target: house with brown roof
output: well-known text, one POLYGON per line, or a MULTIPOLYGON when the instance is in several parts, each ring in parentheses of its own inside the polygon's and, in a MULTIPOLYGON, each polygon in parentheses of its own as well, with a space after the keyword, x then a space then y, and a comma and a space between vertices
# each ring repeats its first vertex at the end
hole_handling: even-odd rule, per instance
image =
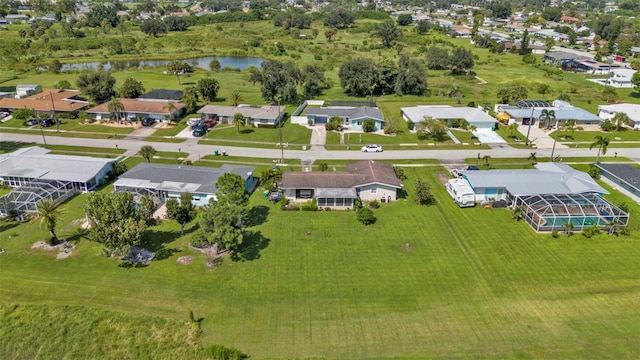
POLYGON ((346 171, 322 172, 284 172, 281 186, 288 200, 294 203, 301 203, 316 199, 318 208, 348 209, 353 207, 357 198, 362 201, 373 200, 378 200, 382 202, 389 202, 396 201, 398 197, 398 192, 402 187, 402 181, 397 177, 393 168, 390 164, 367 160, 348 164, 346 171))
MULTIPOLYGON (((179 102, 171 101, 174 110, 170 110, 171 107, 168 100, 146 99, 139 98, 137 99, 123 98, 118 100, 122 103, 127 118, 134 118, 149 117, 154 119, 163 120, 167 118, 176 118, 183 114, 186 108, 185 104, 179 102)), ((90 115, 94 116, 96 120, 109 119, 111 113, 108 108, 108 101, 85 111, 90 115)))
POLYGON ((85 108, 90 104, 86 101, 76 98, 81 93, 77 90, 59 89, 45 89, 41 92, 24 98, 12 98, 8 97, 0 99, 0 111, 5 111, 12 112, 16 110, 24 108, 33 109, 37 115, 43 113, 49 114, 53 112, 71 113, 75 113, 85 108))

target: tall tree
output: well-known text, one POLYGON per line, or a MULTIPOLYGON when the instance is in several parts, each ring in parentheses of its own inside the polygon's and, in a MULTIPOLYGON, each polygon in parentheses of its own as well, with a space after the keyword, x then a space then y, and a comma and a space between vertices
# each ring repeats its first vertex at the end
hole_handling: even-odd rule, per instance
POLYGON ((398 76, 398 67, 396 63, 390 59, 385 58, 380 61, 376 66, 377 70, 377 80, 376 87, 374 93, 381 95, 391 94, 395 92, 396 88, 396 84, 398 76))
POLYGON ((342 7, 334 6, 329 9, 324 21, 324 25, 331 28, 341 29, 346 28, 352 25, 355 21, 355 16, 353 12, 342 7))
POLYGON ((122 98, 136 98, 143 94, 146 91, 142 82, 137 80, 131 76, 130 76, 125 79, 122 85, 118 90, 118 96, 122 98))
POLYGON ((246 118, 241 113, 237 113, 235 114, 234 115, 232 121, 234 125, 235 125, 237 130, 237 134, 240 134, 240 126, 244 126, 246 122, 246 118))
POLYGON ((180 197, 180 201, 174 198, 170 198, 166 203, 167 212, 167 216, 171 219, 176 220, 181 227, 181 235, 184 235, 184 229, 185 225, 192 221, 196 215, 196 211, 195 207, 192 202, 193 198, 192 194, 188 192, 183 192, 180 197))
POLYGON ((140 31, 150 36, 157 37, 162 34, 168 33, 166 24, 162 20, 158 19, 145 19, 140 25, 140 31))
POLYGON ((103 244, 104 248, 104 255, 109 256, 121 256, 127 254, 133 245, 138 245, 147 226, 145 221, 141 219, 140 214, 133 200, 133 195, 128 192, 119 192, 115 193, 101 192, 94 192, 90 194, 85 203, 85 213, 90 225, 89 240, 103 244))
POLYGON ((120 101, 118 98, 114 97, 109 101, 108 106, 108 110, 110 113, 110 120, 115 121, 117 121, 123 119, 123 116, 125 109, 124 105, 120 101))
POLYGON ((504 85, 498 89, 497 94, 498 97, 503 104, 507 104, 513 101, 522 99, 526 99, 528 95, 528 89, 523 85, 514 84, 512 85, 504 85))
POLYGON ((377 85, 377 71, 376 66, 372 59, 368 58, 354 58, 344 62, 340 68, 339 72, 340 82, 346 93, 353 96, 361 96, 372 95, 377 85))
POLYGON ((186 106, 186 110, 188 113, 192 113, 196 111, 198 98, 198 93, 195 87, 191 86, 185 88, 181 100, 185 105, 186 106))
POLYGON ((616 127, 616 130, 619 131, 621 127, 628 124, 630 119, 628 115, 626 113, 618 112, 620 113, 616 113, 612 119, 612 121, 616 127))
POLYGON ((427 48, 426 54, 427 66, 429 69, 436 70, 441 70, 448 69, 450 64, 450 57, 449 53, 447 49, 435 46, 430 46, 432 47, 427 48))
POLYGON ((230 99, 231 101, 233 106, 237 106, 244 100, 242 96, 239 92, 235 91, 231 93, 230 99))
POLYGON ((398 68, 398 74, 395 89, 397 95, 423 95, 427 89, 427 81, 426 74, 420 62, 416 59, 402 55, 399 61, 398 68))
POLYGON ((119 21, 119 18, 117 14, 118 8, 115 6, 106 5, 102 4, 94 4, 91 9, 86 15, 87 25, 95 28, 102 27, 103 20, 107 20, 107 21, 111 27, 116 27, 119 21))
POLYGON ((214 101, 218 93, 220 87, 219 83, 216 79, 207 77, 208 78, 203 78, 199 80, 196 85, 196 88, 199 94, 205 101, 210 102, 214 101))
POLYGON ((55 232, 55 229, 60 219, 62 213, 59 207, 59 203, 49 198, 41 201, 37 204, 36 212, 40 220, 40 224, 46 227, 51 237, 50 240, 50 244, 54 245, 58 244, 58 238, 55 232))
POLYGON ((468 73, 470 69, 474 66, 473 54, 471 50, 460 47, 457 47, 453 49, 451 54, 449 58, 449 64, 451 68, 451 74, 463 74, 468 73))
POLYGON ((329 88, 329 84, 325 78, 325 71, 323 67, 318 65, 310 64, 305 64, 302 70, 301 74, 302 78, 303 96, 307 98, 312 98, 318 96, 322 93, 322 90, 329 88))
POLYGON ((597 135, 594 142, 590 144, 589 148, 590 150, 595 147, 598 147, 598 152, 596 158, 596 163, 598 163, 600 154, 605 155, 607 151, 609 143, 609 137, 600 135, 597 135))
POLYGON ((607 99, 605 100, 608 102, 610 102, 617 96, 617 92, 615 88, 611 86, 605 86, 602 91, 602 96, 607 99))
POLYGON ((179 84, 181 84, 180 79, 180 75, 184 73, 184 70, 182 62, 178 60, 173 60, 167 63, 167 70, 172 74, 176 76, 179 82, 179 84))
POLYGON ((115 95, 114 86, 116 81, 109 71, 101 70, 97 71, 93 70, 84 70, 79 76, 75 83, 81 91, 81 92, 89 96, 92 101, 96 103, 101 103, 108 100, 115 95))
POLYGON ((391 20, 389 20, 377 25, 374 29, 374 35, 380 38, 381 42, 384 47, 390 47, 393 41, 402 39, 402 30, 397 27, 396 23, 391 20))
POLYGON ((633 75, 631 81, 634 86, 634 90, 637 92, 640 92, 640 71, 636 71, 633 75))
POLYGON ((261 69, 253 72, 250 81, 262 83, 261 90, 262 98, 273 103, 280 101, 286 103, 292 103, 297 102, 299 97, 297 87, 300 83, 302 79, 302 74, 297 65, 292 62, 282 62, 275 60, 266 60, 261 65, 261 69))
POLYGON ((145 159, 146 159, 149 164, 151 162, 151 158, 156 154, 157 150, 151 146, 149 145, 143 145, 137 153, 145 159))
POLYGON ((539 84, 537 88, 537 92, 542 95, 542 100, 544 100, 544 96, 550 91, 550 87, 548 84, 542 83, 540 84, 539 84))

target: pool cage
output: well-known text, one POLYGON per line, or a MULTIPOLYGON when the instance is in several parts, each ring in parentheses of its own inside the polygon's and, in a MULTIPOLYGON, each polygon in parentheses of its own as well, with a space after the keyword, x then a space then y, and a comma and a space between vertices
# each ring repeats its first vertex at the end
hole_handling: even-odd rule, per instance
POLYGON ((513 205, 522 207, 525 221, 531 225, 536 232, 556 231, 564 231, 566 222, 573 224, 573 231, 581 231, 592 226, 607 227, 615 224, 620 227, 627 227, 629 215, 603 198, 597 193, 586 193, 584 194, 558 195, 551 194, 518 196, 514 198, 513 205))
POLYGON ((0 215, 5 216, 15 216, 18 220, 22 220, 30 214, 36 214, 38 203, 46 199, 56 200, 62 202, 75 194, 79 191, 74 187, 72 182, 66 181, 35 179, 27 182, 20 186, 15 188, 9 193, 0 198, 0 215))

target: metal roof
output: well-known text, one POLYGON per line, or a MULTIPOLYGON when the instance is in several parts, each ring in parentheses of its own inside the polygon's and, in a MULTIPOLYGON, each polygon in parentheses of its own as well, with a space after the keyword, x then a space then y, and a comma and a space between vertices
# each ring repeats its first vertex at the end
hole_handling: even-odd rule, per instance
POLYGON ((384 122, 384 117, 382 113, 378 108, 374 107, 363 106, 361 107, 337 107, 315 108, 311 108, 307 109, 306 114, 309 115, 325 115, 329 117, 338 116, 344 118, 355 119, 366 118, 377 119, 384 122))
POLYGON ((86 182, 92 179, 98 174, 109 164, 114 162, 114 159, 88 157, 84 156, 62 155, 49 154, 49 150, 38 147, 32 147, 18 150, 12 153, 4 154, 0 154, 0 176, 10 176, 50 180, 68 181, 75 182, 86 182))
POLYGON ((215 194, 217 190, 215 185, 219 177, 227 173, 234 173, 239 175, 245 180, 256 168, 252 166, 240 166, 225 164, 219 168, 192 166, 145 163, 141 163, 132 169, 121 175, 114 185, 115 186, 142 188, 166 191, 185 192, 204 194, 215 194))
POLYGON ((202 114, 213 114, 224 117, 232 117, 237 113, 241 113, 245 118, 260 119, 277 120, 283 112, 285 108, 284 106, 267 105, 257 106, 226 106, 206 105, 196 112, 202 114))
MULTIPOLYGON (((543 110, 549 111, 553 110, 555 114, 556 120, 561 121, 569 120, 588 121, 603 121, 600 117, 581 108, 571 106, 567 107, 537 107, 533 108, 533 118, 540 118, 543 110)), ((506 107, 502 107, 502 111, 507 113, 514 118, 531 118, 532 114, 532 108, 521 108, 505 106, 506 107)))
POLYGON ((607 112, 614 113, 624 113, 632 120, 636 122, 640 122, 640 104, 620 103, 622 104, 604 105, 598 105, 599 110, 603 110, 607 112))
POLYGON ((447 105, 438 105, 434 106, 420 106, 401 108, 401 112, 407 116, 411 120, 416 123, 420 122, 427 116, 436 119, 464 119, 469 123, 497 123, 498 121, 480 109, 471 107, 454 107, 447 105))
POLYGON ((474 189, 481 188, 505 188, 510 193, 515 196, 542 194, 577 194, 591 192, 609 194, 606 190, 598 185, 588 174, 574 169, 562 163, 538 163, 535 169, 489 170, 463 171, 463 176, 474 189))

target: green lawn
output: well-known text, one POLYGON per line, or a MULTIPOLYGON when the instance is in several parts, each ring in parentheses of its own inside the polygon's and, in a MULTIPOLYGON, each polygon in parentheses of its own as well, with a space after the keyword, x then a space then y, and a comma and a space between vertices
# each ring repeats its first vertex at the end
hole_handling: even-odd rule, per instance
POLYGON ((586 142, 590 143, 594 142, 596 136, 603 136, 608 137, 611 143, 614 143, 618 141, 633 141, 640 142, 640 132, 631 130, 624 127, 622 130, 618 131, 604 132, 606 131, 575 131, 572 133, 568 131, 557 131, 551 134, 557 136, 559 142, 586 142))
MULTIPOLYGON (((258 142, 274 144, 280 142, 280 138, 279 129, 247 127, 242 127, 238 129, 232 125, 222 124, 216 126, 210 130, 204 139, 213 140, 227 140, 237 142, 258 142)), ((306 145, 310 143, 311 135, 311 130, 303 126, 287 123, 282 129, 282 135, 283 143, 302 145, 306 145)))
MULTIPOLYGON (((436 206, 420 207, 405 199, 374 211, 378 222, 366 228, 355 220, 353 212, 283 212, 256 192, 251 199, 252 217, 247 249, 239 254, 244 261, 225 260, 221 267, 204 267, 205 257, 187 248, 188 236, 180 237, 178 225, 170 220, 148 230, 145 246, 158 252, 158 260, 143 268, 122 268, 116 260, 99 256, 100 247, 88 242, 79 228, 85 194, 68 201, 58 232, 76 244, 72 258, 61 260, 29 246, 47 235, 34 221, 14 226, 3 222, 0 246, 7 251, 0 255, 0 291, 3 303, 25 305, 25 311, 36 312, 27 306, 50 304, 88 308, 73 312, 76 323, 86 324, 104 317, 102 311, 116 311, 123 316, 113 316, 108 329, 130 327, 137 316, 163 317, 168 323, 159 325, 152 338, 161 342, 168 335, 159 329, 188 322, 188 310, 203 318, 201 344, 233 346, 256 358, 485 358, 615 359, 634 358, 639 352, 640 315, 637 310, 640 245, 633 239, 638 237, 640 208, 631 204, 632 237, 612 237, 602 234, 589 240, 577 234, 570 238, 536 234, 523 222, 514 222, 506 209, 459 208, 454 205, 439 181, 437 169, 406 168, 405 190, 411 195, 416 177, 427 179, 439 202, 436 206), (196 260, 190 265, 177 264, 176 258, 193 254, 196 260)), ((9 357, 34 357, 33 348, 43 348, 50 357, 65 357, 64 347, 49 344, 67 329, 84 329, 88 326, 70 327, 67 321, 48 321, 48 327, 39 327, 5 312, 0 317, 4 329, 15 327, 18 334, 26 334, 25 326, 44 335, 20 340, 6 334, 0 340, 20 346, 6 347, 9 357)), ((125 340, 131 347, 139 346, 128 334, 147 334, 141 329, 123 332, 120 338, 107 337, 98 325, 93 331, 74 331, 70 341, 82 343, 125 340)), ((162 359, 185 351, 174 337, 173 345, 154 352, 162 359)), ((107 356, 112 353, 88 346, 82 357, 107 356)), ((148 326, 149 320, 139 321, 139 327, 148 326)))

